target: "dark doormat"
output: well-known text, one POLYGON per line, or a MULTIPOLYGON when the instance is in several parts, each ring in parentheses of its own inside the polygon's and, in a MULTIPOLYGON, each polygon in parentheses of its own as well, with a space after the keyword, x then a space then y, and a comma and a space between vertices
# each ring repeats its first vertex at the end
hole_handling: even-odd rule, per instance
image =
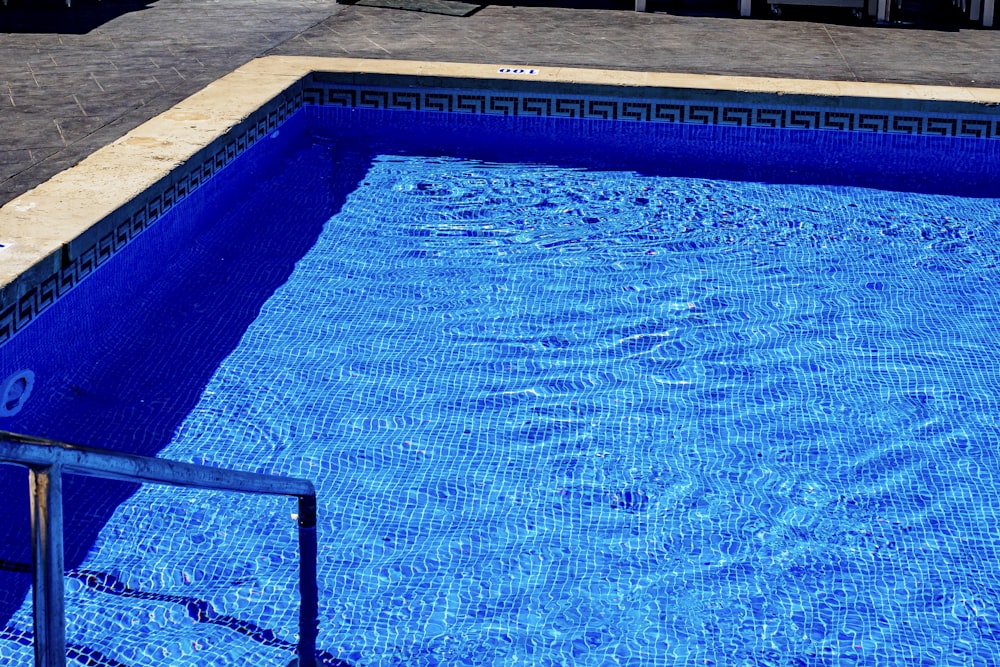
POLYGON ((483 8, 483 5, 476 5, 458 0, 358 0, 350 3, 359 6, 396 9, 460 17, 468 16, 483 8))

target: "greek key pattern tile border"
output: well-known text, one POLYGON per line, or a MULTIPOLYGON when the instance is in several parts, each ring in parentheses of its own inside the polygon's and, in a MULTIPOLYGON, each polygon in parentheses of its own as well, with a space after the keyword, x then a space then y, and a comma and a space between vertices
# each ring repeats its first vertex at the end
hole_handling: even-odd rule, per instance
POLYGON ((314 83, 304 89, 305 104, 352 108, 442 112, 512 116, 572 118, 705 125, 839 131, 988 139, 1000 137, 1000 117, 978 116, 947 117, 942 115, 864 110, 810 108, 789 108, 694 101, 661 101, 645 99, 588 98, 562 94, 546 95, 468 90, 422 90, 381 88, 314 83))
POLYGON ((158 190, 147 191, 145 201, 134 202, 129 208, 130 213, 123 211, 100 225, 107 230, 94 244, 84 249, 71 258, 64 254, 59 269, 27 289, 13 301, 0 304, 0 347, 38 316, 157 221, 167 212, 246 150, 268 135, 303 105, 301 88, 245 122, 213 151, 209 151, 201 163, 187 164, 171 175, 170 183, 158 190))

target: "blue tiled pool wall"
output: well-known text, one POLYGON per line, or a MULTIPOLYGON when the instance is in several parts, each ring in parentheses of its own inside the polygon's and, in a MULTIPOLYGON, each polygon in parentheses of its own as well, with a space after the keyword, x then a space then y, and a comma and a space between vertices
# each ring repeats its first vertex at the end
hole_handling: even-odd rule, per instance
MULTIPOLYGON (((512 119, 511 131, 536 131, 535 141, 544 142, 550 134, 544 120, 570 119, 578 122, 571 126, 559 125, 560 132, 571 131, 594 146, 590 154, 600 153, 601 140, 621 134, 635 141, 627 158, 643 157, 655 173, 665 170, 680 141, 688 168, 692 161, 703 170, 690 175, 716 177, 714 164, 725 164, 730 169, 723 177, 751 180, 777 179, 782 182, 819 182, 989 197, 1000 175, 998 142, 988 141, 1000 137, 1000 116, 987 107, 961 103, 906 102, 906 109, 887 108, 903 104, 876 100, 675 89, 622 97, 620 88, 592 85, 554 91, 528 81, 504 81, 505 90, 486 90, 482 82, 465 82, 463 87, 428 87, 391 85, 392 77, 373 77, 361 84, 339 75, 316 74, 304 86, 304 101, 310 108, 424 112, 473 117, 488 116, 512 119), (640 138, 652 135, 654 150, 640 138), (711 129, 724 127, 731 131, 719 134, 711 129)), ((406 122, 401 114, 394 121, 406 122)))
MULTIPOLYGON (((306 141, 300 116, 255 137, 250 151, 224 153, 231 168, 220 168, 167 210, 158 207, 157 225, 147 224, 113 255, 102 256, 99 267, 91 251, 86 280, 75 280, 74 289, 61 291, 58 307, 45 309, 0 349, 0 373, 5 377, 24 368, 34 371, 35 386, 21 413, 0 420, 1 429, 142 454, 154 455, 169 439, 215 366, 237 340, 229 329, 215 327, 215 318, 250 322, 260 305, 291 270, 292 244, 307 248, 310 242, 306 223, 292 236, 282 229, 248 228, 246 248, 232 244, 234 218, 248 205, 238 200, 229 203, 230 218, 204 214, 226 191, 249 192, 260 182, 273 178, 306 141), (203 341, 179 356, 173 345, 178 339, 203 341), (214 270, 191 270, 225 256, 233 266, 217 265, 214 270), (141 376, 130 371, 136 363, 147 370, 141 376), (188 276, 185 281, 162 280, 163 276, 188 276)), ((0 466, 0 488, 5 489, 5 518, 0 528, 0 627, 22 601, 30 583, 27 477, 22 467, 0 466)), ((68 569, 78 564, 114 507, 136 489, 129 484, 68 475, 65 480, 68 569)), ((152 201, 129 221, 160 205, 152 201)), ((316 221, 330 214, 321 201, 316 221)))
MULTIPOLYGON (((680 175, 738 181, 785 183, 820 183, 902 191, 984 197, 997 194, 1000 175, 1000 142, 977 139, 853 132, 834 132, 675 123, 642 123, 630 121, 499 115, 488 116, 330 106, 306 106, 308 129, 314 134, 340 143, 386 141, 378 136, 387 125, 408 136, 409 151, 420 151, 420 137, 446 136, 450 153, 458 157, 515 162, 546 162, 568 167, 624 169, 646 175, 680 175), (513 135, 526 140, 511 142, 513 135)), ((382 144, 381 149, 391 153, 395 148, 382 144)))
POLYGON ((296 83, 249 118, 235 127, 226 136, 201 151, 159 183, 125 207, 116 212, 64 248, 56 269, 50 273, 34 279, 31 284, 15 283, 4 288, 0 294, 0 346, 22 329, 39 313, 45 310, 157 221, 178 202, 183 200, 249 148, 274 131, 300 108, 302 103, 302 86, 296 83))

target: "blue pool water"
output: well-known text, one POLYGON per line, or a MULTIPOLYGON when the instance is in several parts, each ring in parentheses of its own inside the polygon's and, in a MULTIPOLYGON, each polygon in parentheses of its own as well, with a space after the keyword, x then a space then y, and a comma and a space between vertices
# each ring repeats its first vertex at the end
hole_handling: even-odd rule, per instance
MULTIPOLYGON (((330 110, 304 113, 271 139, 183 204, 1 351, 4 373, 31 367, 37 384, 23 410, 0 427, 215 465, 311 478, 320 495, 321 650, 330 665, 802 665, 992 665, 1000 662, 1000 521, 997 345, 1000 199, 968 196, 946 162, 968 162, 970 144, 901 140, 893 177, 870 158, 886 146, 792 133, 744 132, 737 150, 730 129, 662 129, 640 155, 628 149, 644 139, 623 123, 585 145, 557 124, 523 128, 535 141, 513 141, 507 119, 479 125, 398 115, 390 124, 330 110)), ((69 564, 69 639, 79 663, 102 665, 285 665, 296 638, 296 547, 290 501, 71 480, 69 564)), ((0 634, 0 664, 30 664, 30 614, 14 521, 3 544, 9 620, 0 634)))

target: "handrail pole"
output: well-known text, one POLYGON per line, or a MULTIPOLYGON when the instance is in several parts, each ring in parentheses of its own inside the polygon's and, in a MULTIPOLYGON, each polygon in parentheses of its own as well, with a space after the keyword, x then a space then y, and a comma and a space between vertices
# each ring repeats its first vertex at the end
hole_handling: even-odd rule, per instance
POLYGON ((64 594, 63 510, 61 468, 58 463, 53 465, 29 468, 29 481, 31 497, 31 519, 33 570, 34 661, 35 667, 65 667, 66 653, 64 594))
POLYGON ((312 495, 299 495, 298 500, 298 530, 300 561, 299 573, 300 577, 300 625, 298 651, 298 667, 316 667, 316 641, 318 629, 317 547, 317 532, 316 528, 317 508, 316 497, 312 495))
POLYGON ((214 468, 207 466, 98 449, 0 431, 0 462, 27 466, 30 471, 34 579, 33 602, 35 637, 35 667, 65 667, 64 566, 61 472, 137 482, 155 483, 194 488, 298 497, 298 534, 300 550, 300 624, 297 663, 298 667, 316 667, 316 647, 318 630, 317 539, 316 522, 317 506, 315 488, 309 480, 214 468))

